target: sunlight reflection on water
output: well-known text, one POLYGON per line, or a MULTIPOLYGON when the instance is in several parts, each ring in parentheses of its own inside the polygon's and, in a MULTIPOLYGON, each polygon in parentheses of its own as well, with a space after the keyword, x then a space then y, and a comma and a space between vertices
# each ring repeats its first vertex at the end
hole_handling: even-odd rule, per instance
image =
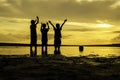
MULTIPOLYGON (((116 56, 120 56, 120 47, 84 47, 84 51, 83 52, 79 52, 79 48, 77 47, 61 47, 61 54, 67 56, 79 56, 94 55, 98 55, 103 57, 106 56, 114 56, 112 55, 116 56)), ((27 47, 0 47, 0 55, 22 55, 29 54, 30 51, 28 50, 31 48, 27 47)), ((48 54, 54 54, 54 47, 48 47, 48 54)), ((37 50, 37 54, 40 55, 41 55, 41 47, 38 47, 37 50)))

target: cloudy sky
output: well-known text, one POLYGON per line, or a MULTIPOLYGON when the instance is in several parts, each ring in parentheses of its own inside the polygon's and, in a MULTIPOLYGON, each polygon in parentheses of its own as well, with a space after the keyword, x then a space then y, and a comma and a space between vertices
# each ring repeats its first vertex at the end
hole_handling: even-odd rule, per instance
MULTIPOLYGON (((116 43, 120 42, 120 0, 0 0, 0 42, 20 42, 29 43, 30 20, 33 19, 35 19, 36 16, 39 16, 40 20, 40 22, 46 22, 49 20, 50 20, 54 23, 52 24, 58 23, 62 24, 63 20, 67 18, 68 20, 64 26, 63 25, 62 35, 63 35, 62 39, 62 43, 65 44, 99 44, 116 43)), ((53 33, 53 29, 50 25, 49 38, 49 43, 53 43, 53 37, 54 31, 53 33)), ((41 35, 40 30, 39 32, 40 26, 42 24, 38 24, 37 28, 38 38, 38 43, 41 43, 40 39, 41 35)))

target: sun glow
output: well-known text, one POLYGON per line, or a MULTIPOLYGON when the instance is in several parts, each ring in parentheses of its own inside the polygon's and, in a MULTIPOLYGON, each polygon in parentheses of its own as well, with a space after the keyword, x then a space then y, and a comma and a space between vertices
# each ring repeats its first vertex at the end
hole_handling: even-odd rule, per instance
POLYGON ((98 24, 97 26, 103 28, 108 28, 114 26, 110 24, 104 24, 106 23, 102 24, 98 24))

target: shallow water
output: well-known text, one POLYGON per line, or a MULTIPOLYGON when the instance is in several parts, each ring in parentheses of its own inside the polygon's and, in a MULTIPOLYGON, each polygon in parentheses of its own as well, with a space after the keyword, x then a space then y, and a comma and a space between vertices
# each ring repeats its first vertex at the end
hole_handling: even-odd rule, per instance
MULTIPOLYGON (((61 47, 61 54, 67 56, 79 56, 82 55, 82 56, 86 55, 84 56, 88 55, 99 56, 103 57, 108 56, 120 56, 120 47, 84 47, 84 51, 82 52, 79 51, 79 47, 61 47)), ((22 55, 25 54, 23 55, 28 54, 30 53, 29 49, 31 48, 28 47, 0 47, 0 55, 22 55)), ((48 53, 50 54, 54 54, 54 47, 48 47, 48 53)), ((41 47, 38 47, 37 50, 37 54, 40 55, 41 55, 41 47)))

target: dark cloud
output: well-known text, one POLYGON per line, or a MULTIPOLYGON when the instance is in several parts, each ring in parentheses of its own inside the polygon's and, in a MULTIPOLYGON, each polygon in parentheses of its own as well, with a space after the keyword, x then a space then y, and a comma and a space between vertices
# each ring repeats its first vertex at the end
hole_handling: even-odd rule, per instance
POLYGON ((74 35, 62 35, 62 39, 67 39, 72 36, 74 35))
POLYGON ((120 43, 120 34, 111 40, 114 42, 116 42, 120 43))
POLYGON ((16 42, 21 40, 23 36, 24 35, 20 35, 20 33, 18 37, 18 34, 12 35, 14 34, 8 33, 10 34, 6 34, 0 33, 0 38, 1 36, 0 41, 1 42, 16 42))
MULTIPOLYGON (((83 32, 90 31, 105 30, 107 29, 94 28, 97 26, 91 25, 94 24, 99 24, 99 23, 95 21, 98 20, 103 21, 103 23, 106 23, 114 25, 115 24, 116 26, 116 23, 119 25, 120 17, 120 8, 119 6, 112 8, 111 6, 120 0, 94 0, 92 1, 84 0, 80 2, 75 0, 0 0, 0 17, 7 17, 5 18, 0 18, 1 23, 2 21, 1 25, 7 25, 4 23, 16 23, 20 22, 19 27, 21 23, 22 25, 21 21, 24 22, 24 20, 22 19, 20 20, 19 18, 17 19, 12 17, 14 17, 27 18, 32 19, 37 15, 40 17, 40 21, 44 20, 43 19, 55 21, 56 20, 60 21, 66 19, 64 18, 68 18, 68 21, 71 22, 85 23, 83 24, 76 24, 77 26, 71 24, 67 25, 67 22, 66 25, 67 26, 73 26, 71 27, 64 28, 64 30, 73 31, 79 31, 83 32), (104 22, 105 20, 108 22, 104 22), (80 27, 79 29, 78 26, 80 27), (79 26, 84 26, 82 27, 79 26), (90 24, 91 22, 92 24, 90 24), (111 23, 115 23, 113 24, 111 23)), ((29 39, 29 35, 27 34, 5 34, 0 34, 1 38, 0 41, 11 41, 15 40, 15 41, 23 39, 27 40, 29 39)), ((54 32, 53 34, 49 34, 49 39, 53 39, 54 37, 54 32)), ((63 35, 63 38, 67 38, 72 35, 63 35)), ((120 33, 120 31, 113 31, 113 33, 120 33)), ((41 35, 39 33, 38 35, 38 39, 40 39, 41 35)), ((114 39, 115 40, 119 40, 119 36, 114 39)), ((30 20, 25 20, 27 24, 27 22, 30 20)), ((29 26, 30 24, 26 25, 29 26)), ((14 26, 14 24, 11 25, 14 26)), ((111 31, 113 30, 111 29, 110 29, 111 31)), ((117 26, 118 28, 119 26, 117 26)), ((115 28, 114 26, 113 28, 115 28)), ((13 29, 12 27, 11 29, 13 29)), ((9 30, 8 31, 9 33, 9 30)))
POLYGON ((80 2, 76 2, 76 0, 62 0, 58 1, 54 0, 7 0, 7 2, 5 2, 10 4, 10 6, 2 7, 0 7, 0 11, 2 11, 2 13, 0 13, 0 15, 9 16, 26 17, 30 17, 30 18, 36 15, 38 15, 42 18, 50 18, 55 19, 68 18, 72 20, 81 21, 90 21, 98 19, 102 19, 105 20, 103 19, 114 20, 112 21, 116 20, 120 20, 120 16, 119 13, 120 13, 119 9, 120 9, 119 7, 115 9, 112 9, 110 6, 117 1, 113 0, 98 0, 91 2, 87 2, 87 0, 85 1, 80 2))
POLYGON ((89 29, 83 28, 85 29, 66 29, 69 31, 77 31, 84 32, 91 31, 95 31, 95 29, 89 29))
POLYGON ((111 33, 120 33, 120 31, 114 31, 111 33))
POLYGON ((0 17, 0 21, 2 25, 3 23, 3 25, 7 23, 8 24, 12 23, 17 24, 17 23, 23 25, 21 24, 30 22, 30 19, 18 18, 6 17, 0 17))

